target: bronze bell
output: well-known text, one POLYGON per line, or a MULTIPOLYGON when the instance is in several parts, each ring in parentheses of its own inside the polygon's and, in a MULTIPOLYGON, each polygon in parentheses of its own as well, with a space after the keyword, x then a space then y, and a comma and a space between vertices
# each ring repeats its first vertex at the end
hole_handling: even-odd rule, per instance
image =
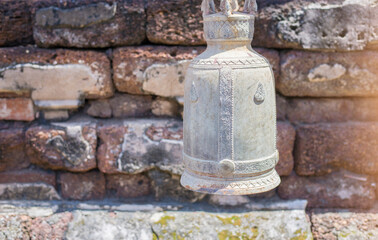
POLYGON ((190 190, 207 193, 229 195, 240 195, 261 193, 273 189, 279 185, 280 178, 275 169, 279 156, 276 147, 276 111, 274 78, 271 66, 267 60, 252 49, 251 44, 253 38, 255 14, 257 9, 255 0, 246 0, 243 12, 238 12, 239 7, 236 0, 221 0, 220 12, 216 11, 213 0, 203 0, 202 7, 204 15, 204 34, 208 45, 206 51, 193 60, 188 69, 185 82, 184 125, 184 150, 183 155, 185 170, 180 183, 190 190))

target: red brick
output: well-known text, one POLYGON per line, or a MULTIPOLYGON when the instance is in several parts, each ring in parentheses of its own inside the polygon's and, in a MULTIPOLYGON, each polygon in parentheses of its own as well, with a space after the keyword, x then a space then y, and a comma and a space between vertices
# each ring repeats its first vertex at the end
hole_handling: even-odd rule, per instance
POLYGON ((30 164, 30 162, 26 155, 25 150, 25 146, 24 131, 25 125, 20 123, 8 123, 0 122, 0 171, 11 170, 15 170, 27 168, 30 164))
POLYGON ((30 7, 30 0, 16 0, 18 1, 10 0, 0 0, 0 46, 8 46, 22 44, 32 43, 33 41, 32 25, 30 7))
POLYGON ((54 47, 61 46, 66 47, 89 48, 102 48, 127 45, 138 45, 146 38, 145 31, 146 16, 144 6, 144 1, 136 0, 83 0, 79 1, 65 0, 60 1, 50 0, 34 0, 32 5, 33 19, 33 28, 34 38, 38 46, 47 47, 54 47), (79 15, 73 18, 68 14, 75 14, 79 15))
POLYGON ((152 100, 151 96, 143 96, 124 94, 119 94, 109 100, 113 115, 113 117, 119 118, 128 117, 140 117, 147 116, 151 115, 151 110, 152 100))
POLYGON ((152 96, 147 96, 124 94, 115 94, 115 96, 111 98, 107 99, 102 99, 91 101, 88 109, 87 114, 94 117, 108 118, 112 116, 116 118, 125 118, 142 117, 151 116, 152 96))
POLYGON ((338 169, 343 168, 358 173, 374 175, 378 174, 378 153, 377 149, 378 143, 378 123, 372 122, 349 122, 347 123, 323 123, 299 126, 297 130, 297 138, 295 150, 295 170, 297 174, 306 176, 313 175, 323 175, 338 169))
POLYGON ((277 146, 279 153, 279 161, 276 167, 277 172, 281 176, 289 176, 291 173, 293 169, 294 165, 293 152, 295 137, 295 131, 294 127, 287 123, 282 122, 278 122, 277 125, 277 146))
POLYGON ((331 122, 363 121, 378 121, 378 110, 376 107, 378 104, 378 98, 292 98, 287 100, 287 108, 286 113, 289 121, 297 123, 308 123, 331 122))
POLYGON ((156 116, 168 116, 175 117, 179 116, 181 108, 177 101, 170 99, 158 97, 154 100, 153 100, 151 108, 152 114, 156 116))
POLYGON ((103 172, 109 174, 122 173, 133 174, 145 172, 155 167, 178 174, 182 174, 183 167, 182 158, 182 121, 160 119, 162 120, 152 119, 139 119, 120 122, 121 121, 107 123, 98 127, 99 145, 97 155, 99 169, 103 172))
POLYGON ((317 52, 295 51, 288 51, 281 54, 280 75, 276 82, 276 87, 279 92, 285 96, 302 97, 378 97, 378 64, 378 52, 374 51, 352 52, 317 52))
MULTIPOLYGON (((181 60, 190 60, 206 49, 202 47, 192 48, 194 47, 176 47, 154 46, 142 46, 140 47, 125 47, 116 49, 113 53, 113 72, 114 70, 113 79, 114 83, 118 91, 134 94, 141 94, 146 93, 142 86, 145 80, 144 73, 147 68, 155 64, 178 64, 177 62, 181 60)), ((185 78, 184 72, 175 76, 174 82, 179 82, 179 78, 185 78)), ((162 88, 166 88, 166 86, 161 86, 162 88)))
MULTIPOLYGON (((170 97, 183 96, 183 85, 187 68, 190 63, 188 62, 206 49, 203 47, 176 47, 154 46, 143 46, 141 47, 128 47, 116 49, 113 53, 113 80, 118 91, 134 94, 151 94, 166 97, 170 97)), ((276 79, 279 75, 279 55, 277 51, 267 49, 257 48, 256 51, 266 57, 271 63, 276 79)))
POLYGON ((64 172, 59 174, 58 181, 60 185, 62 197, 66 199, 75 200, 82 200, 103 199, 106 193, 105 188, 105 178, 103 174, 99 172, 95 171, 84 173, 72 173, 64 172))
POLYGON ((27 153, 31 162, 42 167, 57 170, 65 170, 75 172, 84 172, 96 168, 96 148, 97 142, 96 125, 92 123, 69 122, 65 123, 56 123, 53 125, 35 125, 31 127, 26 131, 27 153))
POLYGON ((201 7, 201 0, 187 1, 163 0, 165 1, 157 0, 148 0, 147 7, 147 37, 150 42, 161 44, 178 45, 204 45, 205 43, 203 36, 203 29, 201 7))
POLYGON ((313 208, 313 207, 330 208, 369 208, 373 206, 375 202, 375 185, 369 177, 342 171, 343 172, 335 172, 325 176, 317 177, 301 177, 294 174, 288 177, 283 177, 281 184, 278 188, 278 193, 281 198, 286 199, 308 199, 308 207, 313 208))
POLYGON ((49 184, 55 187, 56 187, 56 176, 55 172, 51 171, 47 171, 32 169, 23 169, 25 170, 14 171, 4 172, 0 172, 0 183, 44 183, 49 184))
POLYGON ((0 97, 30 96, 33 101, 35 106, 39 108, 52 110, 61 109, 74 109, 79 107, 82 103, 84 99, 103 98, 113 96, 113 87, 111 79, 110 61, 105 53, 90 51, 76 51, 64 49, 41 49, 33 47, 15 47, 13 48, 4 48, 0 49, 0 67, 1 65, 0 97))
POLYGON ((31 99, 21 98, 2 98, 4 99, 0 99, 0 120, 6 120, 27 121, 33 121, 35 116, 33 103, 31 99))
POLYGON ((140 174, 133 175, 125 174, 118 174, 114 175, 106 175, 106 187, 108 191, 112 197, 123 198, 132 198, 145 196, 150 193, 150 179, 144 175, 140 174))
POLYGON ((102 172, 111 174, 118 173, 119 169, 118 164, 118 160, 122 152, 122 147, 124 139, 124 135, 125 135, 127 131, 127 127, 122 125, 108 125, 106 126, 99 126, 97 132, 99 139, 99 146, 97 150, 98 167, 102 172))

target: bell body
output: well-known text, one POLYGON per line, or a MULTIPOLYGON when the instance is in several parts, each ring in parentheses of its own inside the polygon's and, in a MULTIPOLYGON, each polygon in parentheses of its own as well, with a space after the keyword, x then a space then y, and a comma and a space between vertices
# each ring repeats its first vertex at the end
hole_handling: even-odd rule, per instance
POLYGON ((276 148, 276 111, 274 77, 269 62, 251 48, 254 26, 254 16, 242 13, 235 13, 229 17, 220 13, 209 15, 204 17, 205 37, 208 43, 207 50, 192 61, 188 69, 185 82, 184 125, 184 150, 183 155, 185 170, 180 182, 184 187, 194 191, 216 194, 231 195, 238 195, 253 194, 268 191, 279 185, 280 179, 275 169, 278 159, 278 152, 276 148))

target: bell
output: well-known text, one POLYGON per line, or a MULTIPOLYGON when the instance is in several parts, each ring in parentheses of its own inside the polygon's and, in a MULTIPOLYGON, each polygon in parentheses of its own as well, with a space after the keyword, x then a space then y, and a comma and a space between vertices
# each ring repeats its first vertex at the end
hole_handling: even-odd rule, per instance
POLYGON ((206 51, 193 60, 188 69, 185 82, 184 123, 184 148, 183 157, 185 170, 181 178, 181 184, 186 188, 194 191, 213 194, 230 195, 238 195, 255 194, 268 191, 280 185, 280 178, 275 169, 279 156, 276 146, 276 111, 274 78, 271 66, 267 60, 252 49, 251 44, 253 38, 256 7, 256 0, 245 0, 244 12, 238 12, 237 0, 221 0, 221 12, 217 12, 212 0, 204 0, 202 7, 204 14, 204 35, 208 45, 206 51))

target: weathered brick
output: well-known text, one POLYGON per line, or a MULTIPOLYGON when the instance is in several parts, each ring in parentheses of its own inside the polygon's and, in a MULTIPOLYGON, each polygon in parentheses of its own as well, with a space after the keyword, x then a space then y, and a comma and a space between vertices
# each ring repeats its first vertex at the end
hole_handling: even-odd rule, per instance
POLYGON ((281 95, 277 93, 276 96, 276 106, 277 116, 277 120, 283 121, 286 120, 287 104, 287 99, 281 95))
POLYGON ((378 200, 378 176, 375 176, 375 180, 374 178, 375 181, 376 193, 376 197, 378 200))
POLYGON ((0 119, 3 120, 29 121, 33 121, 35 116, 34 113, 34 108, 33 103, 31 99, 23 98, 0 98, 0 119))
POLYGON ((322 175, 341 168, 347 169, 354 172, 374 175, 378 174, 378 153, 377 149, 378 143, 378 123, 370 122, 366 123, 358 122, 351 122, 347 123, 329 123, 306 125, 300 126, 297 130, 297 137, 295 149, 295 170, 297 174, 306 176, 311 175, 322 175))
POLYGON ((55 172, 51 171, 47 171, 36 169, 24 169, 22 170, 15 171, 1 172, 0 175, 0 183, 45 183, 53 186, 56 187, 56 176, 55 172))
POLYGON ((16 1, 12 0, 2 0, 0 3, 0 46, 10 46, 14 45, 32 43, 33 41, 32 25, 31 18, 30 5, 30 1, 26 0, 20 0, 16 1))
POLYGON ((54 50, 39 49, 32 47, 18 47, 14 48, 6 48, 0 49, 0 96, 19 95, 30 95, 34 103, 38 108, 45 109, 74 109, 79 107, 85 98, 89 99, 96 98, 110 97, 113 93, 110 69, 110 62, 105 53, 101 53, 92 51, 77 51, 60 49, 54 50))
POLYGON ((253 45, 273 48, 315 49, 349 51, 350 50, 361 50, 365 48, 369 41, 369 37, 370 29, 372 25, 371 21, 375 14, 371 7, 373 3, 369 1, 340 1, 324 0, 320 1, 306 0, 299 1, 293 0, 283 4, 268 6, 261 9, 255 23, 256 27, 255 36, 253 45))
POLYGON ((378 15, 376 14, 378 11, 378 4, 374 4, 373 0, 372 2, 371 0, 370 11, 370 33, 367 48, 370 49, 378 50, 378 15))
POLYGON ((187 1, 183 0, 179 1, 171 0, 147 0, 147 37, 150 42, 161 44, 178 45, 204 45, 205 43, 203 36, 203 25, 201 9, 201 0, 193 0, 187 1))
POLYGON ((171 171, 177 174, 181 174, 183 170, 182 159, 182 122, 174 120, 150 120, 140 119, 114 123, 107 123, 103 126, 98 126, 98 134, 100 142, 97 153, 98 166, 101 171, 108 174, 123 173, 140 173, 148 170, 156 166, 164 170, 171 171))
POLYGON ((277 146, 279 153, 279 161, 276 167, 277 172, 281 176, 289 176, 291 173, 293 169, 294 165, 293 152, 295 137, 295 131, 294 127, 287 123, 279 122, 278 121, 277 128, 277 146))
POLYGON ((68 224, 72 221, 74 215, 70 212, 63 212, 61 213, 57 213, 50 216, 44 217, 38 217, 31 220, 30 227, 30 232, 29 232, 31 239, 65 239, 65 234, 68 228, 68 224))
POLYGON ((44 183, 5 183, 0 185, 0 200, 38 200, 42 201, 53 200, 59 200, 61 199, 59 195, 54 187, 48 184, 44 183))
POLYGON ((25 153, 25 146, 24 131, 25 125, 20 123, 10 123, 0 122, 0 171, 12 170, 16 170, 26 168, 31 164, 25 153))
POLYGON ((189 61, 203 51, 203 47, 198 48, 186 47, 142 46, 144 47, 128 47, 116 49, 113 53, 113 69, 114 73, 113 77, 116 88, 120 91, 135 94, 150 93, 162 96, 179 96, 183 95, 183 82, 185 77, 186 69, 189 64, 189 61))
POLYGON ((68 122, 66 123, 55 123, 52 125, 36 125, 31 127, 26 131, 27 153, 31 162, 42 167, 57 170, 66 170, 74 172, 84 172, 96 168, 96 147, 97 143, 96 126, 95 124, 86 122, 68 122))
POLYGON ((287 117, 290 122, 301 123, 337 122, 358 121, 378 121, 378 110, 376 107, 378 104, 378 98, 291 98, 287 99, 286 112, 287 117))
POLYGON ((289 51, 281 54, 281 71, 276 86, 278 91, 286 96, 324 97, 340 97, 347 96, 370 97, 378 96, 378 63, 378 52, 373 51, 334 53, 295 51, 289 51))
POLYGON ((360 212, 328 212, 318 210, 311 213, 311 217, 312 227, 312 232, 314 236, 314 239, 320 239, 335 240, 344 238, 351 239, 374 239, 378 235, 378 231, 377 227, 378 223, 378 213, 360 212))
POLYGON ((154 193, 155 199, 159 201, 162 200, 170 200, 172 199, 177 201, 190 202, 198 202, 204 199, 207 194, 192 191, 188 190, 181 186, 180 181, 180 176, 175 174, 171 174, 169 173, 155 169, 148 172, 148 176, 152 179, 152 188, 154 193))
POLYGON ((47 0, 35 0, 32 6, 32 10, 34 14, 33 25, 34 38, 38 46, 49 47, 57 47, 55 46, 86 48, 101 48, 126 45, 139 45, 145 38, 145 30, 146 16, 144 6, 144 1, 136 0, 83 0, 79 1, 65 0, 61 1, 47 0))
MULTIPOLYGON (((161 44, 174 45, 206 45, 203 34, 203 18, 201 10, 201 0, 182 0, 178 1, 174 0, 147 0, 147 37, 150 42, 161 44)), ((265 6, 277 2, 275 1, 258 0, 259 6, 261 2, 265 6)), ((216 6, 219 6, 220 0, 215 0, 216 6)), ((245 0, 241 0, 239 4, 243 6, 245 0)))
MULTIPOLYGON (((101 171, 108 174, 123 173, 140 173, 156 167, 164 171, 179 175, 183 173, 182 150, 182 121, 170 120, 153 120, 141 119, 121 122, 110 122, 98 127, 98 134, 100 142, 97 153, 98 166, 101 171)), ((279 133, 277 146, 280 153, 280 160, 277 167, 278 172, 284 176, 290 174, 294 165, 292 156, 295 134, 294 128, 289 124, 278 122, 278 129, 279 133)))
POLYGON ((108 118, 112 116, 116 118, 125 118, 142 117, 146 117, 151 115, 152 101, 152 97, 150 96, 135 95, 125 94, 115 94, 115 96, 111 98, 107 99, 94 100, 90 102, 90 105, 87 111, 87 114, 94 117, 108 118))
POLYGON ((145 196, 150 193, 150 179, 144 175, 140 174, 117 174, 113 175, 106 175, 106 188, 110 196, 110 197, 123 198, 132 198, 145 196))
POLYGON ((69 119, 69 112, 66 110, 47 110, 43 111, 39 112, 41 115, 41 112, 43 112, 43 119, 53 121, 61 121, 69 119))
MULTIPOLYGON (((187 68, 192 59, 205 50, 203 47, 174 47, 152 46, 144 46, 142 47, 128 47, 116 49, 113 54, 113 68, 114 73, 113 78, 117 90, 124 92, 135 94, 151 94, 166 97, 184 96, 184 81, 187 68)), ((277 79, 279 72, 279 56, 278 52, 274 50, 263 49, 257 48, 256 51, 266 57, 272 65, 277 79)))
POLYGON ((93 100, 89 102, 89 105, 87 109, 86 108, 86 113, 91 116, 99 118, 110 118, 112 115, 112 110, 108 99, 99 99, 97 100, 93 100))
POLYGON ((278 193, 281 198, 286 199, 308 199, 308 207, 337 208, 369 208, 373 206, 375 202, 375 188, 374 184, 367 176, 355 174, 347 172, 335 172, 328 175, 319 177, 301 177, 294 174, 288 177, 283 177, 281 184, 278 188, 278 193))
POLYGON ((151 108, 152 114, 156 116, 168 116, 175 117, 179 116, 179 115, 181 108, 179 104, 175 100, 171 99, 163 98, 159 97, 154 100, 153 100, 151 108))
POLYGON ((113 117, 119 118, 128 117, 138 117, 149 116, 151 113, 151 108, 152 100, 151 96, 143 96, 124 94, 117 94, 115 97, 110 99, 109 101, 112 111, 113 117))
MULTIPOLYGON (((371 1, 351 1, 347 2, 340 0, 274 0, 270 1, 258 0, 259 12, 256 18, 255 25, 254 46, 273 48, 282 48, 336 50, 361 50, 365 48, 376 48, 378 35, 376 16, 376 5, 371 1)), ((203 30, 203 20, 200 8, 201 0, 183 0, 179 1, 169 0, 160 1, 156 0, 149 0, 147 7, 147 37, 152 43, 175 45, 204 45, 203 30)), ((218 6, 219 0, 214 2, 218 6)), ((242 0, 239 6, 243 6, 242 0)))
POLYGON ((94 171, 84 173, 75 173, 63 172, 59 174, 58 182, 60 183, 61 194, 63 198, 73 200, 84 200, 103 199, 106 193, 105 186, 106 183, 104 175, 100 172, 94 171))

